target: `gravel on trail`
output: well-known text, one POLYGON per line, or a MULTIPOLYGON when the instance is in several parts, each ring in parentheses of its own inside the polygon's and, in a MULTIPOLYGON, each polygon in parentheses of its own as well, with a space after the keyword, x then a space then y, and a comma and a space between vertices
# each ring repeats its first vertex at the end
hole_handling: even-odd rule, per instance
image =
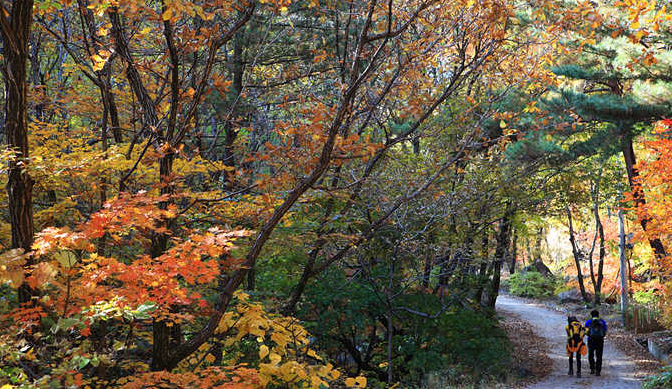
POLYGON ((535 383, 525 387, 525 389, 566 389, 575 388, 598 389, 637 389, 641 388, 641 382, 636 375, 637 368, 634 361, 616 348, 611 341, 608 333, 605 339, 605 344, 601 376, 598 377, 591 375, 587 356, 582 356, 582 377, 568 376, 568 358, 565 350, 566 334, 565 336, 566 315, 554 311, 541 304, 528 302, 501 294, 497 299, 496 310, 502 314, 512 314, 531 324, 537 335, 545 339, 550 348, 546 355, 552 359, 553 369, 551 373, 543 379, 535 383))

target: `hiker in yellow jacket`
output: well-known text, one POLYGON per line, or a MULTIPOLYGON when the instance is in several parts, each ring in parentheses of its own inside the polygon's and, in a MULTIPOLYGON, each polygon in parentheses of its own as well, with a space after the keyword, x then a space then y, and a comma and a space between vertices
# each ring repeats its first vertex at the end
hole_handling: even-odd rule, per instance
POLYGON ((581 355, 586 355, 587 351, 587 347, 584 343, 583 338, 586 334, 585 329, 575 316, 568 316, 568 323, 566 327, 567 341, 566 349, 569 357, 569 375, 573 375, 573 358, 576 354, 576 376, 580 378, 581 376, 581 355))

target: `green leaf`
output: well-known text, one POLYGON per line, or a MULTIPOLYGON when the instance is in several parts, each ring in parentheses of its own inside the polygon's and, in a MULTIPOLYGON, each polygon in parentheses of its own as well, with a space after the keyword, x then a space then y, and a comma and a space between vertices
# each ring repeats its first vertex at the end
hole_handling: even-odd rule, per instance
POLYGON ((157 308, 157 307, 156 303, 150 302, 146 302, 140 305, 139 305, 137 309, 133 311, 133 315, 135 319, 143 320, 144 319, 149 319, 150 317, 149 313, 154 312, 157 308))
POLYGON ((77 363, 78 369, 81 369, 88 365, 91 361, 90 359, 82 356, 76 356, 73 358, 73 362, 77 363))
POLYGON ((123 342, 116 340, 113 343, 113 350, 118 351, 119 351, 125 348, 125 346, 124 342, 123 342))
POLYGON ((65 330, 76 325, 81 321, 78 317, 72 317, 70 318, 63 318, 59 319, 55 326, 50 327, 51 332, 55 334, 56 333, 61 329, 65 330))

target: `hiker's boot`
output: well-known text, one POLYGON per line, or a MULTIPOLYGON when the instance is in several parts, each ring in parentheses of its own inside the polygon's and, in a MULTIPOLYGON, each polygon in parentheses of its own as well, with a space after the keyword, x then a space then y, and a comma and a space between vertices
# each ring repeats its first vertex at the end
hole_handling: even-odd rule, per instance
POLYGON ((573 370, 574 369, 570 368, 568 374, 569 376, 573 376, 574 375, 573 370))
POLYGON ((600 374, 601 376, 600 371, 596 371, 595 375, 598 376, 600 376, 600 374))
POLYGON ((576 377, 579 378, 581 378, 581 373, 577 371, 576 377))
POLYGON ((590 372, 591 375, 597 374, 596 373, 595 369, 591 369, 590 372))

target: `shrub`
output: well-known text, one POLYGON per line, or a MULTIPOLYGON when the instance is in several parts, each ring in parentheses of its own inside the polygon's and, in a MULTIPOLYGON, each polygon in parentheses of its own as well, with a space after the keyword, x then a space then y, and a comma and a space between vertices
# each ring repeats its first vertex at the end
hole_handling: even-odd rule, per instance
POLYGON ((529 272, 520 272, 512 274, 509 279, 509 289, 511 294, 517 296, 537 298, 546 298, 551 296, 554 292, 556 285, 556 281, 552 278, 547 278, 537 272, 527 271, 529 272))
POLYGON ((658 302, 658 298, 654 290, 643 290, 639 291, 635 291, 633 295, 633 299, 636 303, 644 305, 655 306, 658 302))
MULTIPOLYGON (((395 346, 398 350, 396 371, 404 373, 412 382, 416 382, 428 373, 435 371, 445 371, 448 366, 460 366, 462 370, 471 372, 478 371, 484 375, 501 376, 505 371, 510 358, 509 353, 510 345, 503 330, 497 327, 497 322, 487 312, 467 309, 456 304, 435 318, 425 318, 401 312, 399 317, 404 325, 404 333, 395 337, 395 346)), ((430 307, 430 311, 440 311, 442 302, 435 296, 421 293, 408 294, 400 298, 405 306, 418 307, 430 307)))
POLYGON ((662 369, 661 373, 646 378, 642 385, 642 389, 667 389, 672 387, 672 366, 667 366, 662 369))
MULTIPOLYGON (((458 376, 474 374, 476 370, 480 376, 500 377, 506 373, 510 355, 510 344, 503 330, 497 327, 497 322, 489 312, 463 307, 458 303, 443 302, 435 295, 409 290, 398 295, 394 302, 395 306, 407 307, 412 310, 431 313, 440 312, 436 317, 423 317, 401 310, 395 311, 393 322, 393 369, 395 376, 401 378, 404 385, 413 386, 418 384, 431 372, 442 374, 451 368, 456 369, 458 376)), ((374 291, 356 279, 347 280, 342 276, 333 272, 324 276, 320 282, 312 284, 306 291, 306 299, 298 316, 307 321, 306 326, 316 338, 316 347, 324 351, 341 366, 355 371, 364 369, 372 379, 386 379, 387 353, 387 319, 385 307, 374 291), (351 357, 343 356, 344 349, 351 357), (352 366, 357 359, 360 366, 352 366)))

